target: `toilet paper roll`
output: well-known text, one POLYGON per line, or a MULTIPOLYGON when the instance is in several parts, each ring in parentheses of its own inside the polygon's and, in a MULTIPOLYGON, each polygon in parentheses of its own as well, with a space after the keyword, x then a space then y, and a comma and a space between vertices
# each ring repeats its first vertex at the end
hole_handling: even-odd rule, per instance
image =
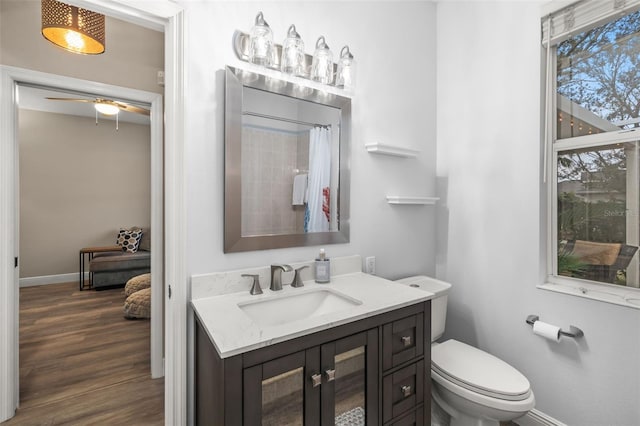
POLYGON ((533 326, 533 330, 534 334, 536 334, 545 338, 553 341, 558 342, 560 338, 560 327, 555 326, 538 320, 534 322, 533 326))

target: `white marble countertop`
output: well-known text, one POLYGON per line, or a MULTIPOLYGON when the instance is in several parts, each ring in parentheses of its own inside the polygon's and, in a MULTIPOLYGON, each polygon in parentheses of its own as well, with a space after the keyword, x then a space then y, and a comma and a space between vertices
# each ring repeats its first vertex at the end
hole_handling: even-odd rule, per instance
POLYGON ((266 288, 262 295, 250 295, 248 291, 199 298, 191 302, 195 312, 206 330, 221 358, 225 358, 270 345, 397 309, 432 299, 433 294, 378 277, 360 272, 355 272, 332 277, 330 284, 318 284, 311 280, 304 282, 304 287, 295 288, 285 285, 281 291, 274 292, 266 288), (238 306, 249 302, 254 302, 269 298, 284 298, 305 292, 319 291, 317 289, 327 289, 355 300, 361 303, 327 313, 306 317, 275 325, 267 325, 251 318, 238 306))

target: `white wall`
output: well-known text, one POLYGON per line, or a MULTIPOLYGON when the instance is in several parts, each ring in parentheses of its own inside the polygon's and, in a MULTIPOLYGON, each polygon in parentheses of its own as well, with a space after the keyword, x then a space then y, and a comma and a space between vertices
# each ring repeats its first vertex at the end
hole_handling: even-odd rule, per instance
POLYGON ((312 259, 320 247, 297 248, 230 254, 223 254, 224 104, 224 81, 222 71, 225 65, 243 66, 231 50, 231 36, 237 28, 248 32, 258 11, 262 10, 267 21, 274 31, 276 42, 281 43, 290 24, 294 22, 305 43, 307 53, 311 53, 317 37, 324 34, 335 55, 347 43, 358 61, 357 92, 352 104, 353 118, 351 172, 351 244, 326 246, 328 256, 355 254, 376 255, 379 276, 394 277, 416 273, 434 273, 435 245, 435 213, 432 207, 389 206, 386 202, 385 195, 434 195, 435 189, 435 3, 426 2, 183 2, 186 9, 187 83, 186 139, 188 232, 187 256, 189 273, 193 274, 312 259), (421 149, 419 159, 386 158, 369 154, 364 150, 364 143, 376 141, 421 149))
POLYGON ((437 165, 438 194, 443 200, 437 214, 438 239, 437 276, 453 283, 446 335, 478 346, 504 359, 515 366, 529 378, 536 396, 537 409, 569 425, 639 425, 640 418, 640 311, 619 306, 535 289, 545 276, 541 244, 543 210, 540 162, 540 21, 539 2, 445 2, 437 6, 437 97, 437 165), (525 320, 527 314, 538 314, 542 320, 565 327, 572 324, 585 330, 585 338, 578 340, 564 339, 556 345, 533 335, 525 320))

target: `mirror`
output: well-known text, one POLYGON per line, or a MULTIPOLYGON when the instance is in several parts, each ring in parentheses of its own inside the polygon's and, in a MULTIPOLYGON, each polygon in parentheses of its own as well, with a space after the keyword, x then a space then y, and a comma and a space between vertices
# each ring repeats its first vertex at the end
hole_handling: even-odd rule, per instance
POLYGON ((349 242, 349 168, 351 99, 297 84, 227 66, 225 82, 225 211, 224 252, 234 252, 349 242))

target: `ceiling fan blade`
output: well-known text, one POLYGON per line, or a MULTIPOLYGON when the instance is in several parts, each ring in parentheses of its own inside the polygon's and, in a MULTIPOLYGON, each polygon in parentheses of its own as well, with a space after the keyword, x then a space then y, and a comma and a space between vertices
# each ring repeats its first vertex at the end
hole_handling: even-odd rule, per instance
POLYGON ((52 100, 69 101, 89 103, 98 104, 108 104, 116 106, 120 109, 124 111, 129 112, 136 113, 149 116, 150 112, 148 109, 108 99, 100 98, 91 99, 73 98, 65 98, 47 97, 46 99, 52 100))
POLYGON ((147 109, 140 107, 123 103, 119 102, 115 102, 119 108, 125 111, 135 113, 141 114, 149 116, 151 112, 147 109))
POLYGON ((51 100, 69 101, 80 102, 92 103, 96 102, 94 100, 77 98, 62 98, 50 97, 45 98, 51 100))

